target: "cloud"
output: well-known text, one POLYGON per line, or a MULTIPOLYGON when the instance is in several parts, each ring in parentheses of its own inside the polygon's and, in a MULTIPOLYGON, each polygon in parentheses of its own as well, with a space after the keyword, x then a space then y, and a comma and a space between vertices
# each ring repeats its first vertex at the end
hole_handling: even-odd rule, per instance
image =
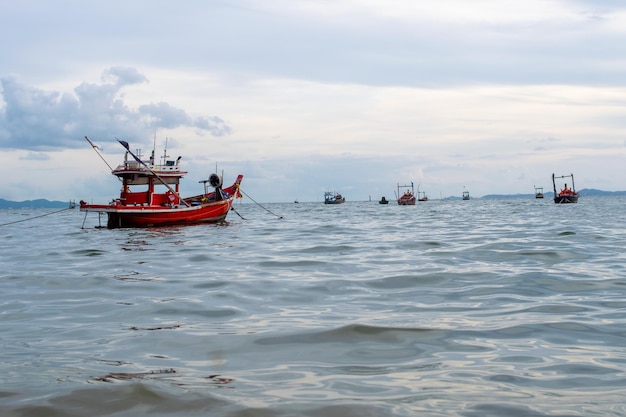
POLYGON ((35 151, 47 151, 84 146, 83 137, 86 134, 93 138, 109 137, 119 137, 135 142, 145 142, 156 129, 174 129, 180 127, 193 127, 201 134, 207 133, 217 136, 223 136, 231 133, 231 128, 218 116, 206 116, 192 117, 185 110, 173 106, 165 102, 144 104, 135 109, 126 104, 124 90, 135 85, 148 82, 147 78, 134 68, 120 67, 111 67, 103 72, 101 83, 97 84, 84 82, 77 86, 72 94, 45 90, 25 85, 13 76, 0 79, 4 104, 0 109, 0 148, 19 149, 35 151))
POLYGON ((19 158, 22 160, 42 161, 46 161, 51 159, 49 155, 45 153, 35 152, 29 152, 24 156, 19 158))
POLYGON ((232 133, 232 129, 220 118, 216 116, 211 117, 201 117, 194 120, 193 125, 201 131, 210 131, 215 136, 224 136, 232 133))
POLYGON ((164 128, 173 129, 180 126, 191 126, 201 131, 207 131, 216 136, 223 136, 231 133, 232 129, 218 116, 191 118, 184 110, 176 108, 164 102, 154 104, 145 105, 139 106, 139 112, 147 122, 151 126, 155 128, 159 127, 164 128))
POLYGON ((145 82, 148 82, 147 78, 143 75, 138 72, 135 68, 127 67, 112 67, 104 71, 102 78, 104 82, 108 81, 113 84, 120 88, 129 85, 137 84, 145 82))

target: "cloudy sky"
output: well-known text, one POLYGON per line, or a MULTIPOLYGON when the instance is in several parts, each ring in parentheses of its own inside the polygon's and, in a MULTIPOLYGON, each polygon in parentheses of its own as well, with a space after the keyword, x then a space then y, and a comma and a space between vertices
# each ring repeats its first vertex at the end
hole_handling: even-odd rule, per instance
POLYGON ((227 182, 244 173, 243 190, 259 202, 322 201, 324 190, 339 190, 351 201, 392 197, 398 183, 413 182, 433 198, 459 196, 465 188, 475 197, 496 193, 533 193, 533 185, 551 188, 551 174, 575 174, 577 188, 626 190, 626 3, 620 0, 294 0, 68 1, 26 0, 0 3, 0 149, 2 153, 0 198, 19 201, 36 198, 106 202, 119 193, 119 183, 84 138, 87 134, 102 150, 102 155, 113 167, 123 160, 123 149, 114 139, 123 139, 147 155, 156 141, 157 155, 167 143, 170 156, 181 156, 188 172, 182 194, 200 192, 198 181, 223 170, 227 182))

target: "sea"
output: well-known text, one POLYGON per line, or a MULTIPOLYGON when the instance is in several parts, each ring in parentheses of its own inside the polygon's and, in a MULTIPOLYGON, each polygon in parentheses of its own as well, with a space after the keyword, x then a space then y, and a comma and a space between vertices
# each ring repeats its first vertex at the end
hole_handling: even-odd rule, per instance
POLYGON ((626 416, 626 196, 581 197, 577 204, 555 205, 551 199, 520 198, 433 200, 411 206, 381 205, 376 201, 349 201, 337 206, 314 202, 263 204, 243 198, 222 224, 142 229, 99 229, 107 220, 75 209, 0 209, 0 417, 125 416, 324 417, 440 416, 486 417, 491 416, 626 416))

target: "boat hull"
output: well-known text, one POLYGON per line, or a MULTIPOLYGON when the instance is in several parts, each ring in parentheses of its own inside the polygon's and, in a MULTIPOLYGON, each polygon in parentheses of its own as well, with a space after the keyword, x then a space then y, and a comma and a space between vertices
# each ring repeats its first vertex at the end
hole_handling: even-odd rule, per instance
POLYGON ((143 209, 124 209, 107 210, 108 219, 107 224, 107 228, 133 228, 196 224, 201 223, 215 223, 223 221, 226 217, 232 205, 232 198, 217 205, 211 205, 192 207, 190 208, 186 207, 167 209, 153 209, 149 208, 143 209))
POLYGON ((577 203, 578 201, 578 195, 565 195, 563 196, 558 196, 554 197, 554 201, 556 204, 560 204, 577 203))
POLYGON ((398 205, 415 205, 416 203, 416 199, 414 196, 410 198, 402 198, 398 199, 398 205))
POLYGON ((323 202, 326 204, 341 204, 345 203, 345 198, 341 198, 341 199, 330 200, 323 202))

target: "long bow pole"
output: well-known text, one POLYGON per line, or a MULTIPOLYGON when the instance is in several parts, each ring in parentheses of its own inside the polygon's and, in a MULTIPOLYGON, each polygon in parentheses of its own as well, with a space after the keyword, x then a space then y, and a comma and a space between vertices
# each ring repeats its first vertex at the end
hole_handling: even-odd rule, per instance
POLYGON ((191 205, 185 201, 181 196, 154 171, 131 151, 127 142, 117 139, 120 144, 126 149, 135 160, 141 164, 146 168, 164 185, 175 195, 179 198, 179 201, 182 201, 188 208, 191 205))
POLYGON ((110 169, 112 172, 113 170, 113 169, 104 158, 100 153, 98 150, 98 146, 93 143, 87 136, 84 136, 84 137, 92 147, 94 150, 103 161, 110 169))

